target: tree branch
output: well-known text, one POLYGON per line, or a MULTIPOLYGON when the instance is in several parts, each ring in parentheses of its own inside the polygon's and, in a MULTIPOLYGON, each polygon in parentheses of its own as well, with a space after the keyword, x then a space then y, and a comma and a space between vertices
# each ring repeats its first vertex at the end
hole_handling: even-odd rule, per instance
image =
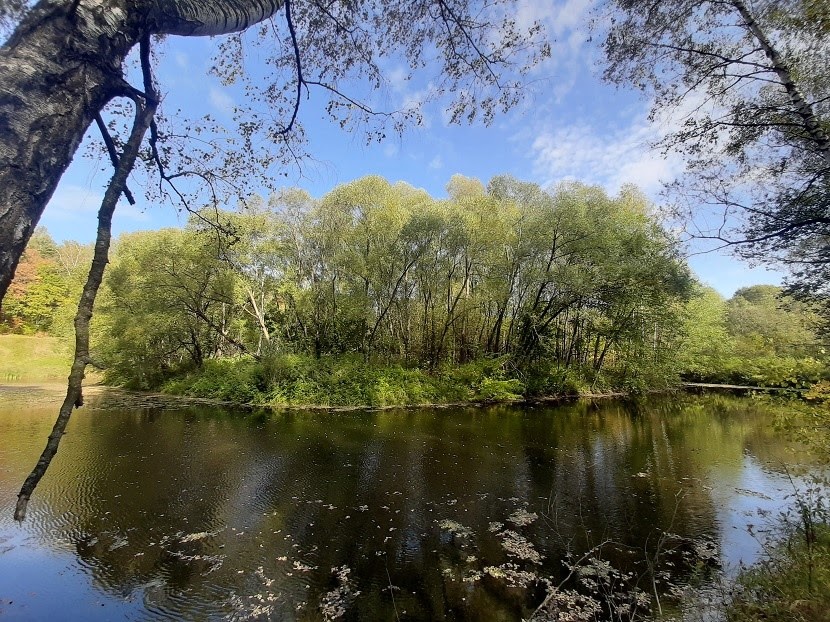
MULTIPOLYGON (((95 116, 95 120, 110 157, 113 168, 117 170, 119 165, 119 159, 114 142, 99 112, 95 116)), ((131 206, 136 204, 135 200, 129 188, 125 185, 124 194, 131 206)))
POLYGON ((107 189, 98 213, 98 226, 93 259, 74 320, 75 332, 75 345, 74 358, 69 376, 66 395, 47 443, 36 465, 23 484, 19 493, 14 514, 15 520, 21 521, 25 519, 29 499, 48 468, 58 449, 59 444, 74 409, 83 405, 82 384, 86 366, 92 362, 89 350, 89 327, 95 301, 108 261, 112 219, 119 197, 125 192, 127 179, 135 164, 142 142, 157 108, 157 99, 146 98, 143 107, 139 100, 134 100, 136 105, 134 122, 128 139, 107 189))

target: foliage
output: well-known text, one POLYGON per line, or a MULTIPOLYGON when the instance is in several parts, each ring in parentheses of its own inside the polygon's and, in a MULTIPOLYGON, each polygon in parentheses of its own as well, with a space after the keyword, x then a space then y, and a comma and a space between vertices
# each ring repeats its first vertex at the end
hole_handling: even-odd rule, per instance
MULTIPOLYGON (((448 184, 449 199, 440 201, 406 185, 371 176, 339 187, 318 201, 299 190, 284 190, 265 201, 255 196, 236 210, 197 213, 185 229, 127 234, 116 245, 96 324, 95 355, 108 366, 107 381, 145 390, 167 384, 172 389, 221 399, 292 404, 382 405, 480 400, 613 391, 642 392, 675 384, 679 379, 754 385, 805 387, 824 378, 825 364, 812 310, 771 285, 745 288, 727 302, 712 290, 693 285, 675 247, 649 215, 649 204, 631 187, 612 198, 596 188, 571 183, 550 191, 506 177, 495 178, 488 186, 457 175, 448 184), (227 357, 241 387, 235 392, 210 362, 227 357), (204 382, 194 381, 204 367, 204 382)), ((70 317, 67 292, 77 291, 89 249, 73 243, 55 244, 45 231, 38 234, 10 294, 7 315, 19 332, 47 329, 61 335, 70 317)))
POLYGON ((739 253, 764 262, 778 260, 791 270, 796 292, 825 297, 827 285, 828 188, 830 184, 830 102, 826 69, 830 50, 825 34, 828 14, 825 0, 781 0, 765 2, 738 0, 664 0, 660 2, 616 0, 608 4, 613 19, 604 45, 607 61, 605 78, 619 85, 633 85, 647 93, 652 101, 651 118, 660 122, 666 133, 659 146, 685 156, 686 173, 669 188, 679 212, 701 228, 691 234, 736 246, 739 253), (712 218, 708 205, 721 212, 712 218))
POLYGON ((781 430, 806 447, 820 460, 825 463, 830 463, 830 381, 824 379, 812 385, 808 391, 803 394, 804 403, 792 403, 785 414, 778 414, 776 418, 776 424, 781 430))
POLYGON ((111 369, 110 379, 145 388, 200 367, 211 358, 249 354, 265 371, 272 402, 388 405, 454 399, 500 400, 557 389, 572 391, 581 380, 645 388, 676 377, 671 346, 679 340, 679 311, 692 283, 674 245, 649 216, 649 203, 631 187, 612 198, 600 189, 572 183, 550 191, 506 177, 495 178, 488 186, 457 176, 449 183, 450 198, 441 202, 405 184, 370 176, 338 187, 317 202, 301 191, 285 190, 266 201, 254 198, 236 211, 205 210, 183 231, 166 230, 125 236, 116 247, 100 331, 99 347, 111 369), (285 384, 278 377, 290 354, 315 356, 321 363, 285 384), (360 361, 341 384, 329 382, 327 360, 338 360, 338 367, 350 360, 360 361), (375 364, 388 366, 390 377, 369 374, 375 364), (432 378, 449 380, 443 389, 422 378, 427 370, 432 378), (348 389, 356 378, 366 383, 367 390, 348 389))
MULTIPOLYGON (((383 405, 440 401, 509 400, 517 397, 621 390, 636 393, 674 385, 678 378, 753 385, 804 387, 823 378, 825 365, 812 327, 816 321, 810 310, 772 286, 747 287, 725 302, 715 291, 693 286, 673 244, 648 215, 649 205, 632 187, 611 198, 599 189, 570 183, 548 193, 534 185, 499 176, 487 186, 456 175, 448 186, 450 198, 440 202, 407 185, 369 177, 338 187, 317 202, 301 191, 286 190, 266 201, 253 198, 239 211, 204 212, 184 230, 128 235, 116 250, 104 318, 105 331, 115 337, 101 340, 112 380, 146 388, 201 367, 206 359, 249 353, 265 375, 255 395, 245 393, 245 400, 289 404, 383 405)), ((231 396, 210 379, 187 387, 193 394, 231 396)))
POLYGON ((173 393, 244 403, 266 404, 271 406, 372 407, 476 401, 498 401, 521 398, 525 388, 520 380, 507 377, 490 363, 476 362, 434 373, 397 364, 367 364, 361 357, 352 355, 316 358, 308 355, 285 354, 268 356, 257 362, 247 357, 205 361, 204 367, 165 382, 164 390, 173 393))
POLYGON ((806 387, 821 380, 827 373, 826 361, 815 331, 815 317, 806 306, 785 296, 781 288, 769 285, 739 289, 730 300, 726 301, 713 290, 702 289, 685 306, 684 340, 678 358, 683 376, 688 380, 759 386, 806 387))
POLYGON ((0 125, 18 129, 0 134, 6 201, 0 207, 0 296, 2 300, 31 233, 93 120, 105 129, 104 115, 110 119, 101 145, 114 164, 130 126, 130 100, 143 93, 148 101, 161 101, 149 81, 161 56, 154 52, 158 41, 168 36, 224 36, 209 70, 226 85, 239 84, 246 102, 232 111, 233 128, 222 127, 210 114, 198 119, 182 110, 153 116, 147 148, 140 151, 139 166, 153 181, 144 185, 149 199, 174 202, 182 209, 195 210, 197 205, 216 207, 229 197, 246 198, 253 183, 273 190, 286 165, 295 163, 306 154, 299 112, 302 103, 313 90, 333 123, 372 142, 421 121, 420 104, 443 99, 451 123, 492 120, 521 101, 525 76, 551 49, 538 22, 515 19, 512 0, 496 0, 470 3, 463 0, 441 0, 415 3, 386 0, 327 6, 283 0, 254 0, 233 2, 172 0, 163 4, 119 0, 102 22, 98 7, 71 0, 10 1, 0 6, 0 30, 14 29, 1 48, 4 86, 14 104, 3 109, 0 125), (397 84, 415 81, 420 96, 388 106, 391 67, 402 68, 397 84), (127 59, 138 55, 145 84, 125 89, 129 76, 127 59), (83 81, 64 80, 66 71, 88 76, 83 81), (49 167, 37 165, 49 153, 49 167), (130 54, 138 44, 140 54, 130 54))
POLYGON ((60 336, 68 335, 71 329, 71 321, 82 286, 82 279, 91 259, 91 246, 69 241, 57 245, 44 228, 38 228, 22 258, 4 301, 0 318, 0 332, 9 332, 21 334, 47 333, 60 336))
POLYGON ((167 229, 161 231, 136 233, 123 236, 117 245, 101 303, 102 311, 98 319, 96 351, 108 368, 107 376, 110 381, 137 388, 155 387, 176 371, 201 366, 208 357, 238 354, 240 347, 230 334, 233 317, 228 311, 235 301, 234 280, 218 259, 210 235, 206 232, 167 229))
POLYGON ((727 312, 727 303, 714 289, 700 287, 684 308, 684 340, 678 356, 678 363, 687 378, 700 380, 705 379, 725 381, 728 374, 724 373, 727 360, 734 347, 726 322, 727 312))
POLYGON ((259 368, 252 360, 244 358, 229 358, 206 361, 203 367, 196 373, 191 376, 169 381, 165 386, 166 391, 175 394, 183 394, 238 403, 254 403, 260 395, 261 386, 260 381, 259 368))
POLYGON ((745 356, 754 353, 775 356, 788 356, 801 357, 814 356, 820 352, 820 346, 815 333, 817 319, 807 306, 785 295, 779 287, 766 284, 739 289, 727 305, 727 329, 734 339, 738 356, 745 356))

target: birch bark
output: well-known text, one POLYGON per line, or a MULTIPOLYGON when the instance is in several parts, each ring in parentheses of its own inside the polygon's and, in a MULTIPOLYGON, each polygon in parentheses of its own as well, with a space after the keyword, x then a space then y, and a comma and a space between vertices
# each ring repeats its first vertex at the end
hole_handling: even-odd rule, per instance
POLYGON ((222 34, 241 30, 276 13, 282 6, 282 0, 40 0, 0 50, 0 229, 0 303, 5 295, 21 255, 61 177, 72 160, 89 125, 106 104, 129 88, 123 80, 122 64, 130 50, 146 33, 192 36, 222 34))

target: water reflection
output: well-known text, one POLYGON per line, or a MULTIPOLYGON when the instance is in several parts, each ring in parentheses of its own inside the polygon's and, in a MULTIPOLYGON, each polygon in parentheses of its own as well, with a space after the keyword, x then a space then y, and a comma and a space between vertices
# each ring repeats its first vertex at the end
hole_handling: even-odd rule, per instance
POLYGON ((485 568, 512 562, 520 571, 561 577, 566 551, 581 552, 605 538, 621 545, 609 554, 618 565, 637 564, 629 552, 647 550, 659 527, 685 538, 709 537, 724 544, 725 562, 753 555, 753 544, 733 534, 760 495, 781 499, 780 465, 793 459, 770 429, 770 406, 748 399, 684 396, 636 402, 578 403, 553 407, 504 407, 347 413, 236 413, 214 408, 113 410, 102 397, 76 413, 60 451, 32 501, 26 524, 11 524, 14 496, 49 431, 54 409, 47 406, 0 406, 0 612, 23 618, 223 618, 320 619, 324 613, 344 612, 344 619, 389 619, 398 614, 409 619, 514 619, 531 613, 534 595, 491 580, 476 580, 485 568), (521 553, 523 540, 539 557, 521 553))

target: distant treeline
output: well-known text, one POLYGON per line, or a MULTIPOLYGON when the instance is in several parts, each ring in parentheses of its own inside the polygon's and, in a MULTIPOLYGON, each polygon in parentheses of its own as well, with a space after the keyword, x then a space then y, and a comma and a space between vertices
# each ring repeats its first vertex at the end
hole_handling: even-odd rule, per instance
MULTIPOLYGON (((482 398, 482 382, 497 394, 543 393, 597 387, 647 388, 674 382, 679 378, 799 384, 817 379, 824 369, 809 310, 779 298, 779 289, 764 285, 740 291, 729 303, 694 281, 675 243, 652 214, 650 203, 632 186, 612 198, 599 188, 570 182, 551 191, 507 177, 495 177, 486 187, 476 180, 455 176, 448 185, 448 199, 438 200, 408 185, 370 176, 336 188, 319 201, 294 188, 229 210, 203 210, 184 228, 121 235, 115 247, 96 318, 97 355, 108 367, 110 380, 140 387, 156 387, 172 380, 178 390, 209 391, 192 387, 223 359, 216 382, 229 378, 232 365, 247 371, 233 382, 251 385, 251 390, 233 399, 291 401, 319 399, 338 382, 336 368, 345 366, 353 377, 368 369, 419 370, 419 381, 469 367, 477 371, 460 379, 482 398), (297 399, 295 383, 308 381, 313 395, 297 399), (312 372, 316 359, 326 378, 312 372)), ((81 245, 55 245, 42 231, 25 257, 4 310, 4 326, 18 332, 66 330, 66 302, 78 291, 77 260, 67 269, 69 247, 81 256, 81 245)), ((419 401, 441 399, 431 388, 419 401)))

